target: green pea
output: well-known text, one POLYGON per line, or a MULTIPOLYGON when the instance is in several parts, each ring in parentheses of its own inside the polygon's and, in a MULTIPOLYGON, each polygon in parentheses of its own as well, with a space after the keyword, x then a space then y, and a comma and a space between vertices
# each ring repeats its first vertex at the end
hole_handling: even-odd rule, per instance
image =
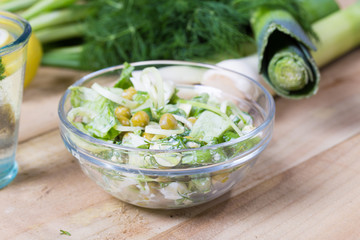
POLYGON ((150 119, 148 115, 145 111, 140 111, 136 113, 135 113, 131 119, 131 122, 133 126, 145 127, 149 123, 150 119))
POLYGON ((128 118, 128 120, 131 116, 131 113, 129 108, 122 106, 118 106, 115 110, 115 115, 118 119, 122 117, 122 116, 128 118))
POLYGON ((164 129, 168 129, 168 130, 172 129, 176 129, 177 127, 177 121, 173 115, 169 113, 166 113, 162 115, 159 122, 161 128, 164 129))

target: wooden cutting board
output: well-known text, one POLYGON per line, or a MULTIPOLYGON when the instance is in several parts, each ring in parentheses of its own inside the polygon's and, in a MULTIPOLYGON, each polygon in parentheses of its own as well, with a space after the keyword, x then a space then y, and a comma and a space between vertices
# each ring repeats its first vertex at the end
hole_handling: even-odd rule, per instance
POLYGON ((57 111, 57 106, 61 95, 69 85, 85 74, 85 72, 43 67, 30 87, 25 91, 20 124, 20 141, 16 157, 19 164, 19 173, 14 182, 0 191, 0 239, 265 239, 360 239, 360 101, 360 49, 357 49, 325 67, 321 71, 322 77, 320 89, 317 95, 309 99, 298 101, 276 98, 276 118, 273 138, 269 146, 260 157, 251 173, 229 193, 211 202, 196 207, 178 210, 151 210, 137 207, 121 202, 105 192, 82 173, 76 159, 66 151, 59 135, 57 111), (60 230, 67 230, 72 236, 60 235, 60 230))

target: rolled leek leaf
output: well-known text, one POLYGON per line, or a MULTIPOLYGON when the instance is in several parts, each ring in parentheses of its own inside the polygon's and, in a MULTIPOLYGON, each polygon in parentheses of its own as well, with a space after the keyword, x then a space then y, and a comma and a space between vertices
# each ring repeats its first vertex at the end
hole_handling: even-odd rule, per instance
POLYGON ((317 93, 320 74, 317 66, 308 49, 316 50, 314 45, 298 23, 291 14, 283 10, 265 7, 261 7, 255 11, 251 20, 252 27, 255 37, 258 50, 259 64, 259 70, 264 79, 274 90, 277 94, 284 97, 297 99, 309 97, 317 93))

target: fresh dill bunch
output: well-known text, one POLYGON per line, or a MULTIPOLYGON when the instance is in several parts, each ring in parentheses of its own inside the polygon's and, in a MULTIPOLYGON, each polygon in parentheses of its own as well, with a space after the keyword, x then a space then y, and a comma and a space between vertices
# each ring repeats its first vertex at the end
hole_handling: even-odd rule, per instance
POLYGON ((248 20, 231 6, 228 1, 179 0, 174 1, 162 0, 126 0, 122 1, 108 0, 91 0, 88 5, 97 9, 97 13, 86 19, 86 32, 84 50, 82 56, 82 63, 88 68, 98 69, 104 67, 119 64, 125 61, 129 62, 154 59, 169 59, 186 60, 205 59, 215 55, 225 55, 233 57, 241 57, 243 43, 252 42, 251 33, 248 26, 248 20))
POLYGON ((258 8, 264 6, 271 8, 279 8, 288 11, 301 25, 308 34, 315 36, 303 8, 301 7, 300 0, 216 0, 211 1, 203 0, 124 0, 87 0, 87 7, 97 9, 94 13, 87 17, 85 21, 86 26, 84 46, 81 57, 81 64, 84 69, 98 69, 109 66, 120 64, 126 61, 131 62, 156 59, 194 60, 204 60, 227 58, 238 58, 250 53, 254 48, 255 43, 250 25, 251 14, 258 8))

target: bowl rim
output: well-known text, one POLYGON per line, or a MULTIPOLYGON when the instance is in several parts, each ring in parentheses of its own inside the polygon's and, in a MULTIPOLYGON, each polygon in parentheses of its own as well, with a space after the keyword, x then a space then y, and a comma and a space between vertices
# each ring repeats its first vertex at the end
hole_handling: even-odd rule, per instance
MULTIPOLYGON (((130 65, 136 67, 138 66, 165 65, 202 67, 211 70, 218 70, 230 72, 244 77, 260 88, 265 95, 269 106, 269 111, 265 116, 264 121, 257 127, 249 133, 236 139, 226 142, 218 144, 196 148, 163 150, 153 149, 142 149, 118 145, 93 137, 84 133, 71 124, 67 119, 64 107, 66 98, 70 93, 69 88, 79 86, 88 80, 108 72, 123 69, 124 64, 104 68, 90 73, 84 76, 68 87, 67 89, 60 99, 58 107, 58 115, 62 124, 74 134, 83 139, 91 143, 106 147, 112 148, 118 150, 122 150, 135 152, 152 153, 174 153, 191 152, 201 150, 210 150, 224 147, 239 143, 256 135, 272 123, 275 113, 275 103, 271 94, 260 83, 241 73, 218 66, 210 64, 189 61, 169 60, 151 60, 147 61, 142 61, 130 63, 130 65)), ((232 96, 237 97, 233 95, 232 96)))

